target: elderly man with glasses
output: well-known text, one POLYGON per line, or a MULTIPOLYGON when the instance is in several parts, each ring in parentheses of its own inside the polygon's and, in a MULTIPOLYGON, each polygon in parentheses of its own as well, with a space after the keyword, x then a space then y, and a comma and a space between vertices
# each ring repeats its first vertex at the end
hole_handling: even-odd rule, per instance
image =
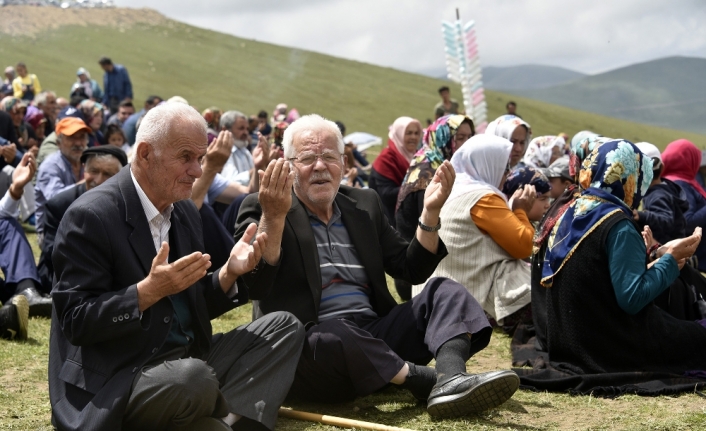
POLYGON ((342 402, 369 394, 391 383, 407 389, 419 400, 426 401, 429 414, 438 417, 460 416, 496 407, 510 398, 519 386, 519 378, 511 370, 471 375, 466 372, 466 360, 489 344, 491 330, 482 309, 464 287, 448 278, 431 278, 423 292, 412 300, 398 305, 388 290, 385 274, 416 284, 425 283, 447 251, 438 234, 441 222, 439 213, 451 190, 456 175, 448 161, 440 166, 425 193, 424 206, 415 237, 409 243, 401 237, 384 216, 379 196, 374 191, 340 186, 345 160, 342 136, 336 124, 317 115, 307 115, 294 122, 285 132, 283 140, 284 159, 271 162, 265 172, 260 171, 261 192, 244 199, 238 218, 236 240, 244 235, 250 223, 257 223, 259 232, 268 234, 268 242, 258 269, 242 276, 254 303, 254 318, 278 311, 290 311, 306 326, 307 335, 290 395, 320 402, 342 402), (436 369, 425 366, 436 358, 436 369))

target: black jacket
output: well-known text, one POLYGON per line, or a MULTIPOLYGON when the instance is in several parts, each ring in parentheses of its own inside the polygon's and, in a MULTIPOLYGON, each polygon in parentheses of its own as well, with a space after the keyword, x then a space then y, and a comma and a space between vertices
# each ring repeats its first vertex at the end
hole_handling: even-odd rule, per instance
MULTIPOLYGON (((380 316, 386 315, 397 304, 388 290, 385 273, 396 279, 402 279, 414 284, 425 282, 448 251, 440 239, 437 255, 427 251, 415 238, 410 242, 405 241, 388 222, 384 214, 380 198, 374 191, 341 186, 335 200, 341 212, 342 220, 357 251, 359 258, 367 273, 372 288, 371 303, 374 311, 380 316)), ((322 283, 316 243, 307 212, 294 194, 292 205, 287 215, 282 240, 282 253, 278 266, 263 265, 240 279, 246 284, 253 303, 253 318, 277 311, 287 311, 292 313, 305 325, 311 322, 317 323, 322 289, 322 283)), ((237 242, 251 222, 259 223, 261 212, 257 194, 251 194, 244 200, 239 213, 235 236, 237 242)))
MULTIPOLYGON (((49 360, 49 389, 53 423, 60 430, 120 430, 124 413, 135 374, 158 352, 168 335, 173 309, 170 299, 164 298, 145 310, 141 318, 138 308, 136 284, 147 276, 156 253, 146 217, 131 177, 128 165, 102 185, 81 195, 68 210, 60 223, 52 256, 57 280, 52 291, 54 306, 51 326, 49 360)), ((193 357, 204 357, 210 349, 212 334, 211 320, 247 301, 247 293, 241 289, 236 299, 238 304, 227 297, 219 285, 216 273, 209 274, 186 290, 190 304, 195 338, 190 353, 193 357)), ((175 203, 171 216, 170 245, 172 261, 196 251, 204 251, 201 222, 196 207, 189 199, 175 203)))
POLYGON ((44 223, 44 238, 41 247, 41 254, 37 267, 43 290, 47 292, 51 290, 53 283, 54 270, 51 257, 53 251, 56 234, 61 220, 71 204, 86 191, 86 184, 82 183, 61 192, 46 202, 45 207, 45 212, 43 217, 44 223))
POLYGON ((674 239, 686 237, 686 220, 684 215, 689 209, 689 204, 685 192, 678 184, 666 179, 662 179, 662 183, 656 185, 650 186, 643 199, 643 211, 638 211, 639 216, 638 224, 642 230, 645 225, 649 225, 653 233, 654 238, 659 242, 663 244, 674 239))

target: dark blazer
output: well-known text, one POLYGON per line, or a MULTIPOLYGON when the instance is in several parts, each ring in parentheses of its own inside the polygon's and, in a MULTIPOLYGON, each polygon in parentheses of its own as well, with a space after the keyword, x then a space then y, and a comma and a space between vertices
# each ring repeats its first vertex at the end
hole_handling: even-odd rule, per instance
MULTIPOLYGON (((146 310, 141 317, 138 309, 136 284, 147 276, 156 253, 146 217, 131 177, 129 165, 99 187, 85 193, 68 209, 59 226, 52 258, 55 266, 56 282, 52 291, 54 305, 50 338, 49 367, 49 387, 53 423, 60 430, 119 430, 135 374, 159 351, 169 332, 173 310, 170 299, 164 298, 146 310)), ((240 290, 235 301, 228 298, 219 285, 216 272, 208 275, 187 289, 195 337, 190 354, 194 357, 204 357, 210 349, 212 334, 210 320, 247 301, 246 291, 240 290)), ((204 251, 200 217, 194 203, 188 200, 175 203, 171 218, 170 241, 171 261, 196 251, 204 251)))
POLYGON ((54 270, 51 257, 53 251, 56 234, 61 220, 71 204, 79 198, 82 194, 86 192, 86 187, 85 183, 81 183, 58 194, 46 202, 45 207, 45 212, 43 217, 44 231, 44 238, 41 247, 41 254, 37 268, 43 290, 48 291, 52 290, 54 270))
MULTIPOLYGON (((365 268, 372 288, 371 305, 378 316, 385 316, 397 304, 387 288, 385 273, 396 279, 403 279, 416 285, 425 282, 448 251, 440 239, 437 255, 427 251, 415 238, 410 242, 405 241, 388 222, 379 197, 375 191, 341 186, 335 200, 341 212, 342 220, 356 249, 361 263, 365 268)), ((322 283, 316 244, 307 212, 297 197, 293 195, 292 205, 287 215, 282 240, 282 253, 278 267, 265 265, 240 278, 246 284, 253 303, 253 318, 277 311, 288 311, 295 315, 302 323, 317 322, 321 297, 322 283)), ((257 194, 251 194, 244 200, 239 212, 235 238, 237 242, 251 222, 259 223, 261 212, 257 194)))

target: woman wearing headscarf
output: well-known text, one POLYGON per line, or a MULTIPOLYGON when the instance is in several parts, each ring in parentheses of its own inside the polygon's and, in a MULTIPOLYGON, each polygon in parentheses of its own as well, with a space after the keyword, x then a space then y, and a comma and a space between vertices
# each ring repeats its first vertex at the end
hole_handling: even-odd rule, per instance
POLYGON ((223 112, 218 108, 214 106, 203 110, 202 115, 207 124, 207 135, 209 144, 216 138, 219 132, 220 128, 220 119, 223 112))
POLYGON ((565 143, 563 137, 557 136, 540 136, 542 137, 533 138, 529 145, 527 150, 523 158, 524 165, 534 168, 548 168, 552 163, 563 155, 565 143))
POLYGON ((522 160, 524 156, 531 138, 531 128, 529 124, 517 116, 508 114, 500 117, 488 124, 485 134, 500 136, 512 142, 513 146, 510 155, 510 168, 514 169, 522 166, 522 160))
POLYGON ((104 136, 101 130, 103 123, 104 115, 103 110, 103 106, 101 103, 90 100, 84 100, 78 105, 78 109, 81 113, 86 124, 91 128, 92 132, 89 136, 89 140, 88 147, 92 147, 105 144, 104 136))
POLYGON ((38 146, 40 142, 36 140, 34 132, 25 120, 27 109, 27 103, 21 99, 9 96, 2 99, 2 109, 10 115, 18 140, 16 149, 20 152, 23 153, 29 149, 38 146))
MULTIPOLYGON (((414 157, 401 185, 397 199, 395 214, 396 227, 401 236, 410 242, 414 236, 423 207, 424 194, 438 167, 446 160, 450 160, 453 153, 465 143, 475 132, 474 124, 470 117, 463 115, 448 115, 440 118, 425 130, 422 148, 418 150, 414 157)), ((405 281, 396 279, 395 284, 397 292, 403 300, 411 300, 412 285, 405 281)))
POLYGON ((532 315, 535 332, 537 349, 544 352, 546 346, 546 324, 547 320, 546 299, 546 289, 541 287, 542 270, 549 236, 556 224, 570 206, 580 194, 579 175, 584 160, 597 148, 603 144, 612 140, 611 138, 601 137, 592 132, 581 139, 572 139, 569 162, 569 175, 574 178, 574 183, 568 186, 561 196, 553 202, 539 224, 535 238, 531 262, 532 268, 531 284, 532 288, 532 315))
POLYGON ((369 187, 377 192, 381 199, 385 213, 391 225, 395 227, 395 208, 400 187, 412 160, 419 147, 422 135, 422 127, 419 121, 410 117, 399 117, 390 127, 388 144, 374 161, 370 176, 369 187))
POLYGON ((96 101, 102 100, 103 96, 103 92, 96 80, 92 79, 89 72, 85 68, 81 67, 77 71, 77 81, 72 85, 70 93, 72 96, 78 89, 90 99, 96 101))
POLYGON ((507 178, 502 189, 503 193, 508 197, 513 196, 515 192, 528 185, 534 186, 536 193, 536 198, 532 207, 527 214, 529 221, 535 223, 539 222, 550 207, 550 192, 552 188, 546 175, 540 170, 528 166, 528 167, 519 168, 511 172, 507 178))
POLYGON ((401 236, 409 241, 414 237, 423 205, 424 192, 432 179, 437 168, 446 160, 450 160, 455 151, 459 149, 467 140, 475 134, 474 124, 470 117, 463 115, 448 115, 440 118, 425 130, 422 147, 415 155, 400 187, 395 215, 397 229, 401 236))
POLYGON ((612 140, 594 149, 582 165, 580 176, 582 192, 566 211, 551 233, 543 266, 541 284, 547 291, 547 350, 552 361, 566 363, 586 373, 645 371, 682 374, 688 371, 706 370, 706 322, 680 321, 669 315, 651 302, 679 276, 679 267, 694 252, 702 235, 698 228, 691 237, 670 242, 661 249, 660 257, 648 269, 645 263, 646 247, 640 233, 632 221, 633 211, 639 204, 652 179, 652 162, 631 143, 623 140, 612 140))
MULTIPOLYGON (((443 221, 439 234, 448 248, 449 254, 438 266, 431 277, 449 277, 464 285, 489 315, 499 323, 528 304, 530 300, 530 265, 522 260, 531 255, 534 230, 526 215, 534 203, 535 191, 531 184, 515 192, 511 209, 506 197, 501 190, 509 172, 508 161, 513 144, 505 138, 481 133, 473 137, 453 155, 451 162, 457 175, 451 194, 441 211, 440 217, 443 221)), ((423 286, 414 286, 413 293, 418 294, 423 286)))
MULTIPOLYGON (((706 192, 695 179, 701 163, 701 152, 694 144, 687 140, 681 139, 667 145, 662 155, 662 161, 664 165, 662 177, 674 182, 680 186, 685 193, 690 208, 684 213, 687 233, 695 228, 706 226, 706 192)), ((696 252, 699 271, 706 272, 706 242, 700 244, 696 252)))

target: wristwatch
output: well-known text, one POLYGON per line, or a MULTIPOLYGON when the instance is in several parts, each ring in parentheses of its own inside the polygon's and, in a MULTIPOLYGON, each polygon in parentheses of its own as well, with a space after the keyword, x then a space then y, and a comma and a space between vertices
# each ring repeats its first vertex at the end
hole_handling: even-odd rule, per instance
POLYGON ((439 217, 439 223, 435 226, 428 226, 423 223, 420 216, 418 222, 418 226, 423 230, 429 232, 436 232, 440 230, 441 226, 441 220, 439 217))

